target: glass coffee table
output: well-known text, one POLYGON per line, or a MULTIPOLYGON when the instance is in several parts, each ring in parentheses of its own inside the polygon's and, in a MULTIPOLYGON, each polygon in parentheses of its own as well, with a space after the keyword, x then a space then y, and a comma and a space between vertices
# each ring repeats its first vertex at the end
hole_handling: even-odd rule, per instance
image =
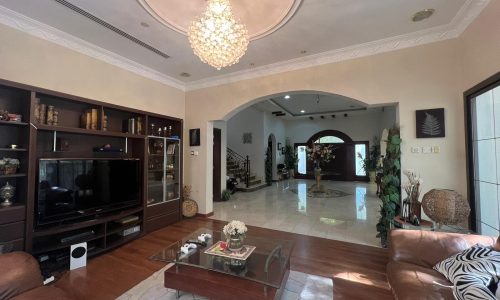
POLYGON ((254 250, 246 260, 240 260, 204 253, 210 247, 220 241, 225 241, 225 237, 222 232, 201 228, 170 245, 151 257, 151 259, 173 264, 165 272, 165 287, 215 299, 280 299, 281 293, 288 278, 290 267, 290 257, 293 246, 293 241, 257 237, 247 234, 243 245, 254 246, 254 250), (188 254, 181 253, 179 248, 189 241, 195 241, 203 233, 212 235, 205 246, 198 245, 196 249, 190 250, 188 254))

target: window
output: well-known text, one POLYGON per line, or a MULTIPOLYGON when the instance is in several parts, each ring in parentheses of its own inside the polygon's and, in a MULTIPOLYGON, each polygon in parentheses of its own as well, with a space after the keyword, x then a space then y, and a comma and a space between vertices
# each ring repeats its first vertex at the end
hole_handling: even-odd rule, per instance
POLYGON ((324 136, 318 139, 313 143, 317 144, 332 143, 344 143, 344 140, 343 140, 338 137, 334 136, 324 136))
POLYGON ((365 176, 367 175, 365 170, 363 166, 363 162, 366 157, 366 144, 356 144, 354 153, 355 155, 355 164, 356 176, 365 176))
POLYGON ((307 155, 306 146, 298 146, 296 150, 298 154, 298 173, 303 175, 307 174, 307 155))
POLYGON ((500 232, 500 201, 499 201, 500 189, 500 80, 495 83, 485 87, 478 92, 466 97, 468 114, 468 136, 469 162, 470 166, 469 173, 469 184, 473 222, 473 226, 477 232, 483 235, 494 236, 498 236, 500 232))

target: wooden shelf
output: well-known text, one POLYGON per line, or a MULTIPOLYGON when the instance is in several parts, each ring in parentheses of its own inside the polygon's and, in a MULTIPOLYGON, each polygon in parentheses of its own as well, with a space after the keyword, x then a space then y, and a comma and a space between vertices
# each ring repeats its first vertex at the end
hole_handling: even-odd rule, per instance
POLYGON ((13 149, 11 148, 0 148, 0 152, 26 152, 27 150, 28 149, 20 148, 13 149))
POLYGON ((28 126, 29 124, 30 123, 22 122, 6 121, 0 121, 0 125, 4 125, 17 126, 28 126))
POLYGON ((55 234, 61 233, 100 224, 110 221, 117 220, 129 215, 142 211, 143 207, 139 207, 123 211, 119 213, 108 215, 110 216, 105 216, 91 220, 66 225, 62 224, 60 226, 39 230, 33 232, 33 237, 37 237, 48 236, 55 234))
POLYGON ((54 241, 45 243, 40 246, 36 245, 33 249, 33 254, 38 254, 42 253, 49 252, 69 247, 73 244, 88 242, 99 239, 103 238, 105 236, 102 232, 102 234, 94 235, 90 236, 77 240, 66 243, 62 243, 54 241))
POLYGON ((115 234, 111 234, 107 236, 106 249, 110 249, 115 248, 132 240, 136 238, 142 234, 143 232, 141 227, 141 231, 128 235, 124 237, 120 236, 116 233, 115 234))
POLYGON ((36 126, 38 130, 49 131, 55 131, 60 132, 77 134, 86 135, 105 136, 112 137, 119 137, 135 139, 143 139, 146 137, 143 135, 131 134, 127 133, 115 132, 111 131, 93 130, 88 129, 78 128, 59 126, 53 126, 41 124, 37 124, 36 126))
POLYGON ((17 174, 1 175, 0 174, 0 179, 5 178, 19 178, 26 177, 26 174, 22 173, 15 173, 17 174))

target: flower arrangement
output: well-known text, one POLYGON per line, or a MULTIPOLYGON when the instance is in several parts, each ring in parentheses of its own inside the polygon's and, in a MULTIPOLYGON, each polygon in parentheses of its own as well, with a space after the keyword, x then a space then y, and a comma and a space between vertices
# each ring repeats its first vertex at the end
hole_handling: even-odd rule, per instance
POLYGON ((15 174, 20 165, 20 161, 18 159, 12 158, 5 158, 5 157, 2 159, 0 159, 0 174, 15 174))
POLYGON ((419 202, 418 201, 420 194, 420 187, 423 182, 422 178, 418 175, 414 171, 409 169, 402 172, 407 177, 408 181, 403 184, 403 187, 410 200, 410 201, 415 202, 419 202))
POLYGON ((225 225, 223 229, 223 233, 228 237, 235 238, 244 238, 246 233, 248 230, 246 226, 243 222, 239 221, 233 220, 226 225, 225 225))
POLYGON ((307 147, 307 156, 309 160, 314 161, 316 167, 320 167, 321 164, 327 163, 334 159, 335 159, 335 155, 333 155, 333 151, 334 149, 333 145, 314 144, 311 148, 307 147))

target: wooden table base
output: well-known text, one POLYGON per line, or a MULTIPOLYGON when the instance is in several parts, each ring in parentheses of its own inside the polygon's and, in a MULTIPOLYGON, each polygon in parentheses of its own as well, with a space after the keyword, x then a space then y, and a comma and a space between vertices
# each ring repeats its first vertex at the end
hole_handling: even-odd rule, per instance
POLYGON ((166 270, 164 282, 165 287, 191 293, 209 298, 213 300, 232 300, 236 299, 241 300, 276 300, 280 299, 289 275, 289 264, 288 264, 279 289, 246 279, 217 272, 190 266, 182 265, 175 265, 166 270))

